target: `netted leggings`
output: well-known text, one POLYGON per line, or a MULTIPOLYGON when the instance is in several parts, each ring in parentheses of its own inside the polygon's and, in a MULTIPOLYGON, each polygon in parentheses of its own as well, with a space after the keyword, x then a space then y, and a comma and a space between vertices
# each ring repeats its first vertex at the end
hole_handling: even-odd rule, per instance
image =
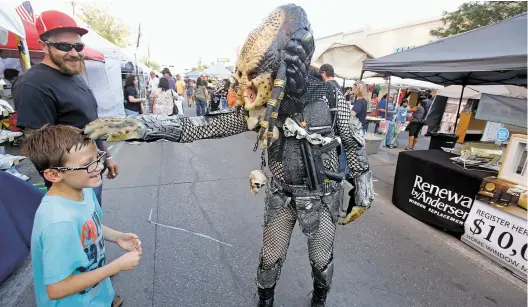
MULTIPOLYGON (((286 256, 292 232, 296 222, 297 216, 293 199, 291 203, 283 207, 273 219, 264 228, 262 255, 262 261, 261 265, 263 269, 272 269, 278 260, 284 261, 286 256)), ((318 231, 308 240, 309 259, 317 269, 323 270, 332 259, 333 251, 333 245, 336 227, 327 208, 325 208, 321 214, 321 218, 318 231)))

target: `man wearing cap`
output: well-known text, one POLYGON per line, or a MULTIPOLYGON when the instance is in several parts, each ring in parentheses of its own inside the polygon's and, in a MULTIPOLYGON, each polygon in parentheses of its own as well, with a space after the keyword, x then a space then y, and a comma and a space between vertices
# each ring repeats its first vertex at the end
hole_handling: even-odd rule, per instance
MULTIPOLYGON (((36 22, 37 31, 40 38, 39 43, 44 52, 44 60, 39 64, 35 65, 18 79, 13 89, 14 103, 18 113, 17 124, 27 134, 33 129, 38 129, 46 124, 74 126, 81 129, 90 122, 98 118, 97 109, 97 103, 94 95, 86 82, 80 75, 84 68, 84 45, 80 37, 89 31, 78 26, 73 18, 63 13, 56 11, 45 11, 39 17, 36 22)), ((107 162, 105 166, 108 170, 107 179, 115 179, 120 170, 103 143, 99 141, 98 148, 107 152, 107 162)), ((94 190, 101 205, 102 185, 94 190)), ((51 184, 45 180, 46 186, 50 188, 51 184)))
POLYGON ((322 77, 324 82, 331 83, 336 88, 341 91, 341 87, 340 86, 334 78, 334 69, 332 65, 328 64, 323 64, 320 68, 320 73, 322 77))

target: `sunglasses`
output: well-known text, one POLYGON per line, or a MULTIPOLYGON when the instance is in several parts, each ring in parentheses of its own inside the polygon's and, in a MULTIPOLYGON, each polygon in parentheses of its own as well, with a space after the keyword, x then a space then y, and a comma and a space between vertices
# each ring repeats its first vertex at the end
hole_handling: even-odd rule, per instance
POLYGON ((106 159, 106 152, 102 151, 99 151, 97 160, 91 162, 84 166, 80 167, 52 167, 49 169, 54 169, 62 172, 67 171, 81 170, 85 170, 88 172, 86 173, 91 173, 97 170, 99 163, 105 164, 104 163, 106 159))
POLYGON ((73 49, 77 50, 75 51, 77 52, 81 52, 85 48, 85 44, 80 42, 78 43, 72 44, 64 42, 55 42, 45 41, 46 45, 51 46, 57 49, 58 50, 65 52, 69 52, 73 49))

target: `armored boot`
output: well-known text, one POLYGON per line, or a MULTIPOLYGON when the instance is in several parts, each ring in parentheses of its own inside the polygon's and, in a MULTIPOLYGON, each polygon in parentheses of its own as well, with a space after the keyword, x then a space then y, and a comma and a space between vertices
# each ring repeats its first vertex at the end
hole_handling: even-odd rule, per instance
POLYGON ((258 288, 258 292, 259 298, 258 307, 273 307, 275 285, 274 285, 270 288, 258 288))
POLYGON ((318 269, 312 264, 312 275, 314 288, 311 303, 311 307, 325 307, 326 299, 331 286, 332 279, 334 267, 333 264, 333 258, 323 271, 318 269))
POLYGON ((274 292, 276 283, 279 278, 282 262, 280 259, 271 269, 264 269, 262 266, 262 259, 258 269, 256 282, 258 289, 259 300, 258 307, 272 307, 274 300, 274 292))

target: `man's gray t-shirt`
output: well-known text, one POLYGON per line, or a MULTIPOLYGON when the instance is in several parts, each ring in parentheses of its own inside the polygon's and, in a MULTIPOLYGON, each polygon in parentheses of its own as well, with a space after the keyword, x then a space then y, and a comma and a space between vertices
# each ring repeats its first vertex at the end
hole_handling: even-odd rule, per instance
POLYGON ((37 64, 19 77, 15 83, 12 92, 14 99, 15 108, 17 112, 17 127, 37 129, 47 124, 58 125, 67 125, 82 128, 87 124, 98 118, 97 111, 97 102, 93 93, 83 78, 80 75, 70 76, 63 74, 56 69, 44 64, 37 64))
MULTIPOLYGON (((81 129, 89 123, 98 118, 97 109, 97 102, 93 93, 86 82, 80 75, 70 76, 63 74, 59 71, 47 65, 41 63, 35 65, 17 79, 12 90, 17 117, 17 126, 23 129, 25 128, 38 129, 46 124, 57 125, 64 125, 73 126, 81 129)), ((104 146, 102 141, 96 141, 99 150, 104 150, 104 146)), ((47 187, 52 186, 49 182, 45 181, 47 187)), ((106 162, 105 167, 102 172, 106 169, 106 162)))

